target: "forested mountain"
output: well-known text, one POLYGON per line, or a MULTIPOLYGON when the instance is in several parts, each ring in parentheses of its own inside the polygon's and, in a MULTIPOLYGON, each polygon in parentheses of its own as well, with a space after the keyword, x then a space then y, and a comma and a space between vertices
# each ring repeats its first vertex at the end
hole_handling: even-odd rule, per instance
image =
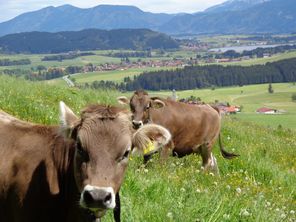
POLYGON ((158 49, 160 48, 165 49, 178 48, 178 43, 170 37, 164 34, 145 29, 131 29, 109 30, 111 31, 92 29, 80 31, 71 31, 54 33, 42 32, 33 32, 14 34, 7 35, 3 37, 0 37, 0 51, 4 52, 25 53, 57 53, 79 50, 83 51, 88 50, 127 49, 139 50, 154 49, 158 49))
POLYGON ((267 63, 266 65, 256 65, 247 67, 237 66, 223 66, 219 65, 195 66, 186 67, 182 69, 157 71, 144 73, 138 76, 133 80, 126 81, 125 89, 130 91, 140 89, 140 88, 148 90, 173 90, 171 89, 182 90, 193 89, 197 88, 230 86, 268 83, 291 82, 296 82, 296 58, 294 58, 271 63, 267 63))
POLYGON ((210 8, 202 12, 190 14, 175 14, 155 13, 145 12, 134 6, 126 6, 100 5, 92 8, 84 9, 79 8, 69 5, 65 5, 57 7, 49 7, 41 9, 37 11, 25 13, 18 16, 13 19, 0 24, 0 36, 13 33, 36 31, 56 32, 61 31, 76 31, 84 29, 94 28, 112 30, 110 29, 142 28, 146 28, 170 34, 190 34, 213 33, 223 34, 226 33, 293 33, 296 29, 296 5, 295 0, 230 0, 218 5, 210 8))

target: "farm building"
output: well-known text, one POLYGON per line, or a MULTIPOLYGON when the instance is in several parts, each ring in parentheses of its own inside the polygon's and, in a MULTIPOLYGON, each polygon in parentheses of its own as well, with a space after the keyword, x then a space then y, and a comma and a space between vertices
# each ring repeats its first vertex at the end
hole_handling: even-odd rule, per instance
POLYGON ((270 108, 264 107, 262 107, 258 109, 257 108, 256 113, 261 114, 279 114, 282 113, 278 111, 278 110, 270 108))
POLYGON ((222 103, 218 104, 217 106, 222 114, 237 114, 235 113, 240 112, 240 106, 231 105, 227 105, 222 103))

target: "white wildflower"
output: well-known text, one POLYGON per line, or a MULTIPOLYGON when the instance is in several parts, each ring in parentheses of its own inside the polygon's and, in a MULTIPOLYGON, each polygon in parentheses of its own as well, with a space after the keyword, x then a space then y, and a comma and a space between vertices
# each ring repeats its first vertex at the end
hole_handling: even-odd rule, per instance
POLYGON ((251 215, 250 212, 249 213, 247 209, 242 209, 240 213, 241 216, 245 216, 246 217, 251 215))
POLYGON ((286 214, 284 213, 283 213, 280 215, 281 219, 282 219, 286 218, 286 214))
POLYGON ((237 187, 239 188, 236 188, 236 191, 239 195, 242 191, 241 188, 237 187))
POLYGON ((172 212, 168 212, 167 215, 168 218, 172 219, 173 217, 173 213, 172 212))
POLYGON ((229 220, 230 219, 230 215, 228 214, 224 214, 223 217, 224 219, 229 220))

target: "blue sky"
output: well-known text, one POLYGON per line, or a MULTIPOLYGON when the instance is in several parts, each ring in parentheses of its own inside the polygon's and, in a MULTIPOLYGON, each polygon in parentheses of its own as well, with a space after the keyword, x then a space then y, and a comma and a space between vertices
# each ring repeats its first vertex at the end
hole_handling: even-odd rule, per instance
POLYGON ((78 7, 85 8, 96 6, 100 4, 125 5, 133 5, 138 7, 145 11, 156 12, 176 13, 181 12, 187 12, 189 13, 201 11, 209 7, 227 1, 225 0, 119 0, 67 0, 65 1, 55 0, 0 0, 0 22, 8 20, 16 16, 25 12, 37 10, 49 6, 58 6, 66 4, 70 4, 78 7))

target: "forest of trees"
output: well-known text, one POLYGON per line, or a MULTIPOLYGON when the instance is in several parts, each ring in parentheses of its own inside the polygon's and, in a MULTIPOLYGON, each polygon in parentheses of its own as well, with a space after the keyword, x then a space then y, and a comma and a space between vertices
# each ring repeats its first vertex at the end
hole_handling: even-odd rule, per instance
POLYGON ((117 49, 136 50, 159 49, 168 49, 179 48, 179 43, 168 35, 156 32, 146 29, 125 29, 111 30, 87 29, 86 30, 76 31, 70 31, 53 33, 45 32, 29 32, 12 34, 0 37, 0 51, 6 53, 60 53, 72 51, 110 50, 117 49))
POLYGON ((125 84, 118 85, 118 88, 122 90, 133 91, 141 88, 148 90, 173 90, 171 89, 182 90, 218 86, 218 87, 239 85, 239 86, 251 84, 273 83, 284 82, 296 82, 296 58, 292 59, 288 59, 266 64, 267 65, 255 65, 247 67, 239 66, 223 66, 219 65, 197 66, 191 66, 180 69, 172 70, 163 70, 143 73, 133 79, 125 79, 125 84))
POLYGON ((81 53, 72 53, 62 54, 52 55, 44 56, 42 59, 42 61, 60 61, 72 59, 82 56, 86 56, 95 55, 95 53, 89 52, 85 52, 81 53))
POLYGON ((29 59, 12 60, 8 59, 0 59, 0 66, 9 66, 22 65, 26 65, 31 64, 31 60, 29 59))
POLYGON ((122 58, 135 57, 139 57, 143 58, 152 57, 151 52, 151 50, 146 50, 148 51, 140 51, 124 52, 111 52, 107 54, 106 55, 106 56, 122 58))
POLYGON ((23 76, 25 79, 33 81, 37 81, 48 80, 62 77, 66 75, 69 75, 82 72, 83 68, 82 66, 69 66, 65 68, 56 68, 58 67, 51 68, 47 68, 41 65, 38 66, 29 70, 25 69, 5 69, 1 71, 0 72, 6 75, 14 76, 19 77, 23 76))

